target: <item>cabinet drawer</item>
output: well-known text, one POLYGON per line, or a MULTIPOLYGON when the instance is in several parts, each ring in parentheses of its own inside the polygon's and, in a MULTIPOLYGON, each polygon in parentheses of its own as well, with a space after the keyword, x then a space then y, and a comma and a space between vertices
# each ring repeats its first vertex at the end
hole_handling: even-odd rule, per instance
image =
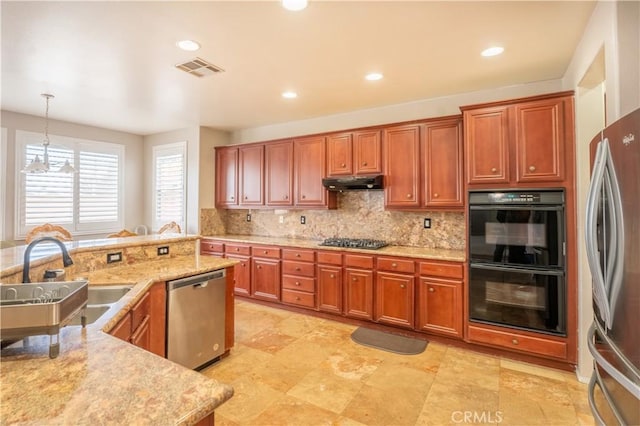
POLYGON ((150 312, 151 300, 149 292, 147 292, 136 304, 131 310, 132 314, 132 330, 136 330, 142 322, 146 316, 148 316, 150 312))
POLYGON ((125 341, 129 341, 132 331, 132 326, 131 313, 127 311, 127 314, 108 332, 113 336, 125 341))
POLYGON ((255 257, 269 258, 273 258, 280 259, 280 248, 272 246, 253 246, 252 249, 252 255, 255 257))
POLYGON ((393 258, 383 257, 378 257, 377 262, 377 269, 386 271, 395 272, 411 273, 411 274, 415 273, 415 262, 410 260, 393 258))
POLYGON ((313 277, 315 276, 315 268, 313 263, 300 262, 290 261, 282 261, 282 270, 283 274, 300 276, 313 277))
POLYGON ((282 284, 283 288, 309 292, 315 292, 315 278, 300 277, 290 276, 285 275, 282 279, 282 284))
POLYGON ((311 308, 315 308, 315 295, 311 293, 307 293, 294 290, 286 289, 282 289, 282 301, 285 303, 297 305, 311 308))
POLYGON ((218 241, 202 240, 201 241, 200 247, 201 253, 222 253, 224 250, 224 243, 218 241))
POLYGON ((342 254, 337 252, 330 252, 319 251, 317 254, 317 264, 323 264, 342 265, 342 254))
POLYGON ((250 246, 237 244, 231 244, 227 243, 225 247, 225 253, 230 254, 244 255, 249 256, 250 254, 250 246))
POLYGON ((506 332, 478 327, 469 325, 468 329, 468 335, 469 341, 473 342, 482 343, 517 351, 522 352, 537 354, 549 357, 565 360, 567 356, 567 343, 553 340, 534 337, 512 332, 506 332))
POLYGON ((367 269, 373 269, 374 265, 374 257, 366 255, 344 254, 344 265, 347 266, 362 268, 367 269))
POLYGON ((420 263, 420 275, 433 276, 437 276, 451 278, 457 278, 462 279, 464 274, 464 268, 462 263, 454 263, 438 262, 424 261, 420 263))
POLYGON ((309 262, 314 262, 314 250, 294 249, 282 249, 282 260, 291 260, 309 262))

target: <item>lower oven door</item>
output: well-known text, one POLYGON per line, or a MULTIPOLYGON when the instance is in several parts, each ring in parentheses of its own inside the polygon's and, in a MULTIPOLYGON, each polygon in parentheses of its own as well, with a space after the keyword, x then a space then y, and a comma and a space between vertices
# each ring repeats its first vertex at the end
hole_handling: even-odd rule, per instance
POLYGON ((534 331, 539 331, 557 335, 566 335, 566 294, 564 272, 557 270, 545 270, 509 267, 485 264, 477 264, 471 263, 469 274, 469 313, 470 321, 493 324, 534 331))

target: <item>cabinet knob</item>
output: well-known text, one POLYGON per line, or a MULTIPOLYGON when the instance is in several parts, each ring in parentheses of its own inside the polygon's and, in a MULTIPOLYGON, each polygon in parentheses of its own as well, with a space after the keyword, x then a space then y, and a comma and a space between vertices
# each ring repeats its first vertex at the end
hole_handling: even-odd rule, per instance
POLYGON ((236 253, 237 252, 240 250, 237 246, 235 249, 236 253))
POLYGON ((242 267, 246 267, 246 263, 244 262, 242 262, 241 265, 242 267))
POLYGON ((295 284, 296 286, 300 286, 300 282, 296 281, 295 284))
POLYGON ((354 281, 357 281, 357 279, 358 278, 354 277, 353 276, 352 281, 356 282, 354 281))
POLYGON ((342 167, 346 167, 346 164, 345 163, 341 163, 340 167, 341 166, 342 167))
POLYGON ((367 166, 368 164, 366 161, 362 163, 363 166, 367 166))
POLYGON ((234 196, 231 196, 230 199, 233 200, 234 200, 234 196))
POLYGON ((536 169, 536 167, 532 165, 530 166, 529 167, 529 171, 534 172, 536 169))
POLYGON ((301 199, 302 197, 302 199, 306 199, 306 195, 302 195, 301 199))
POLYGON ((428 290, 430 292, 434 292, 435 291, 433 287, 429 287, 428 290))
POLYGON ((394 262, 394 264, 393 262, 391 266, 394 268, 398 267, 397 266, 397 263, 394 262))
POLYGON ((263 266, 259 265, 258 264, 257 269, 262 269, 262 267, 263 266))
POLYGON ((286 200, 288 200, 288 195, 284 195, 283 199, 284 198, 286 200))
POLYGON ((491 167, 491 172, 494 173, 498 172, 497 171, 497 168, 493 167, 492 169, 491 167))
POLYGON ((439 196, 439 194, 437 193, 435 193, 433 194, 434 198, 438 198, 439 196))
POLYGON ((295 256, 299 258, 301 255, 298 253, 296 253, 295 256))
POLYGON ((295 300, 298 301, 300 301, 301 300, 299 296, 296 296, 295 300))
POLYGON ((300 267, 296 267, 295 269, 296 271, 300 271, 302 269, 300 267))
POLYGON ((512 344, 516 345, 520 344, 519 343, 518 339, 514 339, 516 338, 512 339, 512 344))
POLYGON ((412 194, 408 194, 405 196, 409 199, 412 198, 412 194))
POLYGON ((248 196, 245 195, 244 198, 246 201, 248 198, 248 196))
POLYGON ((269 253, 268 250, 264 250, 263 253, 264 254, 268 254, 269 253))
POLYGON ((406 286, 405 284, 401 284, 400 287, 401 288, 403 289, 407 287, 406 286))
POLYGON ((334 274, 330 274, 330 278, 335 278, 335 275, 334 274))

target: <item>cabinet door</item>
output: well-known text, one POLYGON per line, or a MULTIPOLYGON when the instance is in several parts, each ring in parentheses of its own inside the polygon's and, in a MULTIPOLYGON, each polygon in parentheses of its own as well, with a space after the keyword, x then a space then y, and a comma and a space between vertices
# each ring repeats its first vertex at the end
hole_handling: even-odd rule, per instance
POLYGON ((234 292, 239 295, 250 296, 251 292, 251 277, 250 258, 246 256, 228 255, 226 257, 234 260, 238 260, 240 263, 234 266, 234 274, 233 278, 234 282, 234 292))
POLYGON ((217 148, 216 151, 216 204, 218 206, 225 207, 237 205, 238 201, 238 191, 237 187, 238 175, 238 148, 217 148))
POLYGON ((378 322, 413 329, 414 325, 414 311, 415 307, 414 302, 414 276, 401 274, 396 274, 384 272, 378 272, 376 278, 376 284, 375 288, 376 296, 376 307, 375 320, 378 322))
POLYGON ((149 324, 150 344, 149 351, 159 356, 166 357, 166 300, 167 294, 165 282, 157 282, 150 288, 149 293, 150 297, 149 324))
POLYGON ((325 140, 324 136, 301 139, 294 140, 294 160, 295 200, 295 204, 301 206, 327 206, 327 192, 322 184, 322 180, 325 176, 325 140))
POLYGON ((537 101, 515 105, 516 150, 517 160, 516 166, 518 182, 560 181, 564 180, 565 147, 563 142, 565 134, 564 129, 565 116, 564 105, 564 98, 537 101))
POLYGON ((380 131, 362 131, 353 133, 353 141, 354 173, 357 175, 378 174, 382 173, 382 162, 381 155, 382 148, 380 131))
POLYGON ((385 203, 386 207, 415 208, 420 207, 420 193, 419 189, 420 163, 419 149, 420 141, 420 125, 415 125, 394 127, 385 129, 383 142, 385 169, 385 203))
POLYGON ((252 146, 239 148, 239 156, 240 194, 241 196, 239 204, 244 205, 264 205, 263 192, 264 158, 264 145, 257 146, 252 146))
POLYGON ((120 339, 128 342, 130 339, 132 331, 132 319, 131 312, 127 312, 125 316, 109 331, 109 334, 120 339))
POLYGON ((321 265, 317 265, 318 287, 318 310, 338 314, 342 314, 342 301, 343 297, 342 292, 342 268, 333 266, 321 265))
POLYGON ((509 154, 509 147, 508 142, 509 134, 508 107, 500 106, 464 111, 465 130, 464 135, 465 140, 468 184, 482 183, 508 183, 510 178, 508 158, 509 154))
POLYGON ((342 133, 344 134, 331 135, 327 137, 327 176, 353 175, 353 164, 352 133, 342 133))
POLYGON ((373 320, 373 272, 369 271, 346 268, 344 270, 344 292, 345 314, 346 316, 360 319, 373 320))
POLYGON ((418 318, 417 329, 462 338, 463 317, 462 298, 462 284, 460 281, 433 279, 432 278, 421 278, 419 290, 418 318))
POLYGON ((253 267, 251 276, 252 288, 252 295, 256 298, 279 301, 280 299, 280 260, 253 258, 252 263, 253 267))
POLYGON ((463 174, 461 121, 457 119, 438 123, 428 124, 425 128, 425 135, 422 151, 425 165, 423 186, 425 203, 426 207, 463 207, 464 203, 463 188, 463 174))
POLYGON ((265 188, 266 204, 269 206, 291 206, 293 203, 293 144, 291 140, 284 142, 270 143, 265 145, 265 161, 266 165, 265 188))
POLYGON ((142 321, 138 328, 134 332, 131 337, 131 343, 139 347, 148 351, 151 351, 151 335, 150 320, 150 316, 146 316, 142 321))

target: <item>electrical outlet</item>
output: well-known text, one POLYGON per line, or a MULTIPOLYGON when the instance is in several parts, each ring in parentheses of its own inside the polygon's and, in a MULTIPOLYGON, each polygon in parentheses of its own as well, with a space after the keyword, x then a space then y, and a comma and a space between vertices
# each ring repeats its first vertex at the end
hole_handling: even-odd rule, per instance
POLYGON ((107 262, 108 264, 122 261, 122 252, 117 252, 115 253, 108 253, 107 256, 107 262))
POLYGON ((162 246, 157 248, 157 255, 159 256, 164 255, 168 255, 169 253, 169 246, 162 246))
POLYGON ((305 216, 301 216, 300 219, 300 223, 304 225, 305 223, 306 225, 306 218, 305 216))
POLYGON ((251 222, 251 214, 247 214, 246 216, 246 220, 247 222, 251 222))
POLYGON ((284 223, 284 216, 279 216, 279 223, 282 224, 284 223))
POLYGON ((429 218, 425 218, 424 221, 424 228, 426 229, 430 229, 431 227, 431 219, 429 218))

